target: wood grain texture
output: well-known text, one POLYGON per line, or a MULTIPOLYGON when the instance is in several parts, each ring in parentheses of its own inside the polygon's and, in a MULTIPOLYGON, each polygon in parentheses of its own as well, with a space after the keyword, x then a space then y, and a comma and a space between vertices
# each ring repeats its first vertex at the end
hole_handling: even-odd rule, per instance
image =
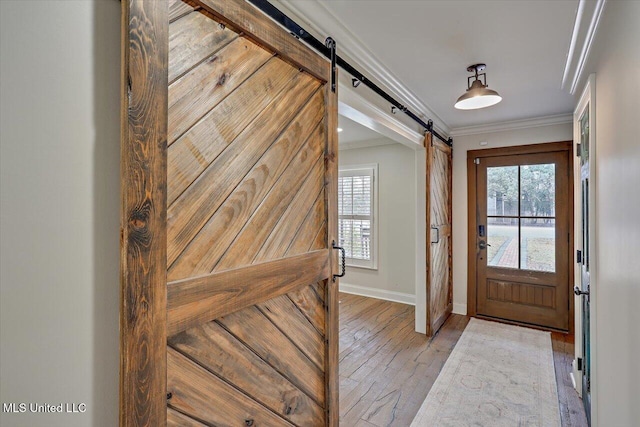
POLYGON ((320 406, 325 407, 324 375, 303 352, 298 349, 266 316, 255 307, 249 307, 241 311, 232 313, 217 320, 217 322, 294 384, 317 402, 320 406))
MULTIPOLYGON (((250 41, 243 38, 236 38, 174 83, 169 88, 169 106, 168 141, 170 145, 241 84, 259 68, 270 59, 271 55, 250 41)), ((220 43, 225 43, 224 38, 220 43)))
POLYGON ((217 322, 209 322, 182 332, 170 338, 169 344, 176 349, 219 377, 232 384, 246 394, 294 424, 302 426, 310 426, 315 424, 318 420, 323 418, 323 410, 320 406, 267 363, 223 328, 217 322))
POLYGON ((120 426, 166 426, 166 360, 165 355, 166 333, 166 245, 166 164, 167 118, 168 5, 166 1, 123 0, 122 5, 122 41, 121 176, 120 314, 120 426))
POLYGON ((167 352, 168 375, 167 382, 171 397, 168 401, 169 407, 204 422, 209 425, 224 426, 233 426, 252 425, 280 427, 293 425, 252 399, 173 349, 168 347, 167 352))
MULTIPOLYGON (((320 195, 324 196, 324 182, 323 177, 324 173, 323 160, 317 163, 317 169, 312 170, 306 180, 299 188, 297 192, 280 217, 268 236, 255 256, 252 262, 259 262, 270 259, 276 259, 285 255, 289 246, 295 242, 295 238, 298 230, 310 212, 312 212, 320 195)), ((309 239, 304 242, 309 246, 309 239)), ((324 220, 324 215, 320 220, 324 220)))
POLYGON ((315 111, 315 97, 308 108, 305 108, 252 168, 242 181, 231 193, 171 266, 169 270, 169 280, 174 280, 195 275, 206 274, 212 271, 259 206, 263 203, 266 196, 270 194, 280 194, 287 188, 303 180, 311 167, 315 158, 319 156, 324 136, 324 129, 315 122, 321 119, 315 111))
POLYGON ((181 0, 168 0, 169 6, 169 22, 172 22, 194 11, 193 7, 185 3, 181 0))
POLYGON ((320 371, 324 371, 325 353, 324 337, 318 332, 287 295, 282 295, 257 304, 260 311, 309 358, 316 366, 320 371))
POLYGON ((328 254, 326 249, 242 268, 238 268, 182 281, 168 283, 167 328, 169 336, 196 325, 236 311, 243 307, 254 305, 266 299, 290 292, 301 286, 324 279, 329 276, 328 254))
POLYGON ((256 256, 261 247, 271 234, 278 219, 292 203, 297 194, 304 194, 308 191, 317 193, 317 188, 322 185, 323 170, 322 159, 318 157, 303 182, 282 181, 285 185, 279 186, 277 193, 272 191, 250 219, 215 268, 215 270, 226 269, 233 265, 247 265, 258 261, 256 256))
MULTIPOLYGON (((331 248, 331 242, 338 242, 338 155, 339 151, 337 130, 338 124, 338 86, 332 93, 331 84, 326 84, 324 88, 326 103, 326 116, 327 136, 324 162, 325 172, 325 182, 327 237, 326 244, 331 248)), ((339 423, 339 374, 338 370, 339 348, 339 329, 338 325, 339 301, 338 293, 339 285, 339 280, 333 281, 331 277, 324 282, 325 290, 324 300, 327 313, 325 317, 326 353, 326 363, 325 372, 327 408, 327 425, 331 427, 337 427, 339 423)), ((339 267, 337 251, 332 249, 333 254, 330 259, 331 271, 333 275, 339 273, 339 267)))
POLYGON ((282 61, 272 58, 243 84, 208 113, 173 144, 169 147, 168 158, 168 205, 172 204, 182 193, 250 124, 274 99, 280 92, 289 86, 299 72, 282 61), (233 114, 240 110, 243 114, 233 114))
POLYGON ((171 427, 206 427, 206 425, 175 410, 167 407, 167 425, 171 427))
POLYGON ((217 23, 200 13, 191 13, 170 24, 169 47, 169 73, 168 78, 170 84, 195 66, 239 36, 235 32, 220 27, 217 23))
POLYGON ((168 260, 171 264, 205 225, 222 204, 277 138, 317 88, 317 83, 303 78, 291 90, 287 90, 284 96, 269 106, 250 127, 210 165, 193 184, 186 189, 168 209, 168 260))
POLYGON ((324 58, 291 36, 273 21, 269 19, 259 10, 243 0, 187 0, 188 4, 201 7, 215 19, 226 24, 237 32, 241 32, 264 47, 276 53, 284 59, 303 69, 324 82, 329 81, 330 67, 328 60, 324 58))
POLYGON ((324 187, 316 199, 316 200, 299 227, 286 250, 286 255, 294 255, 308 251, 316 236, 326 221, 325 212, 326 214, 324 187))
MULTIPOLYGON (((324 301, 313 288, 318 288, 318 284, 313 284, 288 293, 287 295, 309 321, 314 326, 318 332, 324 336, 325 332, 325 312, 324 301)), ((324 293, 324 289, 320 292, 324 293)))

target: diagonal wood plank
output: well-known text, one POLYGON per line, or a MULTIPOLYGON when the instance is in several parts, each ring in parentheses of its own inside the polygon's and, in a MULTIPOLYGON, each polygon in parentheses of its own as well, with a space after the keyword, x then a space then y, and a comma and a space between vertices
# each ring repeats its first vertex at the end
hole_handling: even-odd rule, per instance
POLYGON ((310 285, 289 293, 287 295, 317 330, 324 336, 325 328, 324 322, 325 320, 325 311, 324 302, 313 289, 314 285, 310 285))
POLYGON ((293 38, 277 24, 270 19, 265 19, 264 14, 247 2, 242 0, 187 0, 187 3, 201 7, 215 18, 253 39, 268 49, 278 53, 284 59, 293 63, 296 67, 300 67, 324 82, 329 81, 330 66, 328 61, 303 44, 293 38))
POLYGON ((168 78, 170 84, 189 70, 239 36, 235 32, 221 27, 213 20, 200 13, 190 13, 182 18, 170 24, 169 43, 169 71, 168 78))
POLYGON ((173 409, 169 407, 167 410, 167 426, 172 427, 206 427, 206 425, 173 409))
POLYGON ((191 13, 194 9, 193 7, 185 3, 181 0, 169 0, 169 21, 170 23, 184 16, 189 13, 191 13))
POLYGON ((228 270, 192 279, 169 283, 167 287, 167 329, 169 336, 204 322, 212 320, 246 306, 255 304, 263 300, 290 292, 306 284, 316 282, 328 277, 328 250, 324 249, 301 255, 254 265, 250 267, 228 270))
POLYGON ((243 38, 238 38, 200 64, 169 87, 168 138, 169 146, 173 142, 242 83, 259 68, 271 58, 270 54, 250 41, 243 38))
POLYGON ((283 91, 283 95, 267 107, 255 121, 203 172, 193 184, 184 191, 168 209, 167 215, 168 227, 168 260, 170 265, 202 228, 238 184, 276 139, 317 88, 317 82, 300 72, 293 81, 294 88, 283 91), (275 115, 279 120, 272 120, 275 115))
POLYGON ((168 205, 172 204, 176 199, 234 140, 272 101, 274 97, 291 84, 298 71, 276 58, 272 58, 243 84, 220 103, 173 144, 168 149, 168 205), (243 111, 241 115, 233 113, 237 111, 243 111))
POLYGON ((282 186, 280 192, 272 191, 251 218, 217 265, 214 270, 226 269, 234 265, 246 265, 251 264, 260 248, 269 236, 277 220, 287 208, 297 194, 304 194, 308 191, 316 192, 322 183, 323 167, 323 158, 319 157, 312 167, 311 171, 303 183, 297 182, 286 182, 287 185, 282 186))
MULTIPOLYGON (((324 207, 324 203, 318 201, 319 196, 324 197, 324 184, 319 173, 318 179, 314 179, 305 183, 298 192, 277 223, 253 261, 254 263, 269 259, 275 259, 284 256, 290 244, 293 242, 298 230, 309 214, 313 212, 318 205, 324 207)), ((309 246, 309 241, 306 241, 307 247, 309 246)), ((310 175, 310 179, 315 178, 310 175)))
POLYGON ((298 229, 289 246, 286 250, 286 255, 293 255, 305 252, 313 245, 315 237, 318 233, 324 224, 325 216, 325 199, 324 188, 320 193, 313 206, 298 229))
POLYGON ((274 368, 310 396, 323 407, 325 402, 324 375, 280 330, 254 306, 225 316, 216 321, 251 349, 274 368))
POLYGON ((321 119, 321 115, 315 112, 315 97, 322 96, 319 91, 311 101, 294 120, 233 191, 168 270, 168 280, 172 281, 191 276, 209 273, 224 254, 244 225, 274 186, 279 187, 289 182, 297 182, 303 179, 312 164, 313 159, 321 153, 324 128, 315 121, 321 119))
POLYGON ((169 341, 170 345, 219 377, 232 384, 245 393, 296 425, 305 426, 310 426, 323 417, 323 410, 320 406, 253 352, 236 339, 227 331, 215 322, 210 322, 182 332, 172 337, 169 341))
POLYGON ((325 220, 325 222, 319 230, 311 245, 310 250, 314 250, 325 247, 328 247, 327 240, 327 223, 325 220))
POLYGON ((293 426, 293 425, 209 372, 170 347, 167 350, 167 389, 171 396, 168 402, 170 407, 183 413, 194 417, 208 424, 223 426, 243 425, 278 426, 293 426))
POLYGON ((324 341, 323 337, 285 294, 281 296, 267 300, 256 305, 264 315, 271 320, 274 325, 286 336, 313 362, 320 371, 324 371, 324 341))

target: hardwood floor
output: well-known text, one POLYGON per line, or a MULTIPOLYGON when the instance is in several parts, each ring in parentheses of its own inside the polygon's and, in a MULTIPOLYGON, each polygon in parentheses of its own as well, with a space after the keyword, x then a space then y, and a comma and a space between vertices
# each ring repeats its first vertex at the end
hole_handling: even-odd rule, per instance
MULTIPOLYGON (((409 426, 470 319, 466 316, 452 315, 445 323, 438 334, 430 341, 423 335, 414 332, 414 307, 407 305, 340 293, 340 425, 348 427, 364 427, 409 426)), ((572 337, 552 333, 552 339, 562 421, 562 427, 587 426, 580 399, 572 387, 569 376, 573 347, 572 337)))

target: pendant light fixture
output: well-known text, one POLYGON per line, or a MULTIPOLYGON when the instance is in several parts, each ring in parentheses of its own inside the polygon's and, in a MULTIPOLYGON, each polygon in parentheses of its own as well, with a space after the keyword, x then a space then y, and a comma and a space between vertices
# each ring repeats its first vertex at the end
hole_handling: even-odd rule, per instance
POLYGON ((494 105, 500 102, 502 98, 496 91, 489 89, 486 80, 486 73, 478 73, 485 70, 487 64, 474 64, 467 68, 467 72, 474 72, 476 75, 468 77, 468 90, 461 96, 460 96, 454 106, 455 108, 463 110, 479 109, 494 105), (484 75, 484 85, 480 79, 484 75), (475 78, 475 79, 471 84, 471 78, 475 78))

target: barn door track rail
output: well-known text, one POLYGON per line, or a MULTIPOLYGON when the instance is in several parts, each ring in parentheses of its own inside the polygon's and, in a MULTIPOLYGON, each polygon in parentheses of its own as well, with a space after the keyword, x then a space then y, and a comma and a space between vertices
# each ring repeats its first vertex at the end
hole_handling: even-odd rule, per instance
POLYGON ((453 141, 451 137, 447 138, 441 135, 434 129, 432 120, 424 121, 402 104, 366 77, 359 71, 341 57, 335 53, 335 42, 330 36, 324 43, 316 38, 272 4, 266 0, 246 0, 284 27, 295 37, 303 41, 317 51, 332 61, 332 87, 335 88, 335 66, 336 64, 354 77, 354 87, 361 83, 369 88, 392 105, 392 112, 400 110, 421 126, 427 131, 450 147, 452 147, 453 141))

